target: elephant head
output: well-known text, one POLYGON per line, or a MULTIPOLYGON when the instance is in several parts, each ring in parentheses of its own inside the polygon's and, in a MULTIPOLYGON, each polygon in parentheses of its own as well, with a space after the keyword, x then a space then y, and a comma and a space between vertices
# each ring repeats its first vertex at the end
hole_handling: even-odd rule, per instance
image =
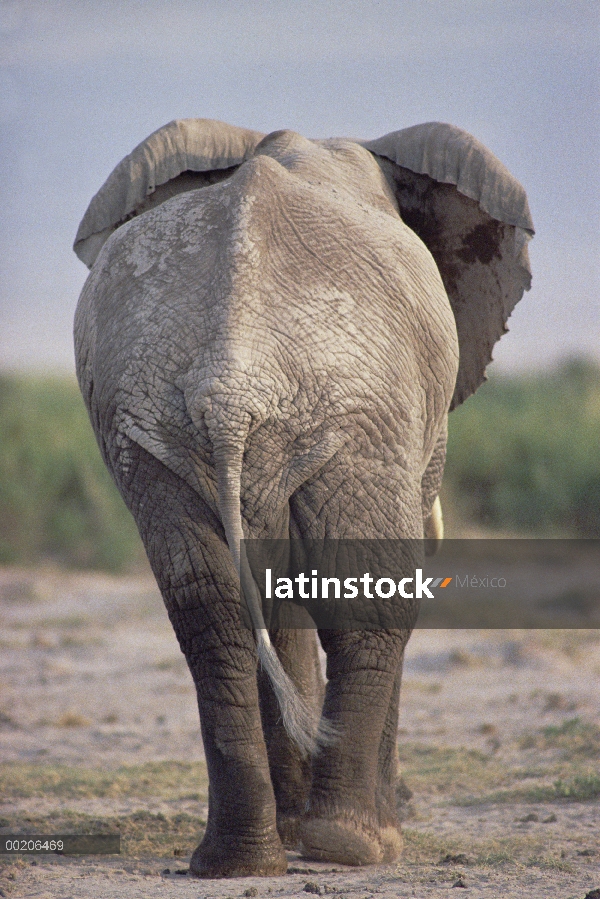
POLYGON ((172 122, 149 137, 118 165, 90 204, 76 236, 75 252, 91 269, 75 317, 77 374, 101 451, 136 521, 197 689, 211 791, 207 832, 191 862, 195 874, 279 873, 286 868, 281 843, 300 840, 308 856, 358 864, 396 858, 401 843, 395 807, 396 731, 402 655, 410 630, 318 633, 329 662, 324 702, 315 646, 307 633, 267 632, 256 589, 240 542, 243 537, 374 538, 400 537, 442 539, 438 493, 444 468, 447 413, 477 389, 512 308, 531 283, 526 244, 533 231, 524 190, 493 155, 470 135, 448 124, 421 124, 366 143, 344 139, 309 141, 289 130, 266 135, 201 119, 172 122), (256 642, 239 622, 239 583, 249 604, 256 642))

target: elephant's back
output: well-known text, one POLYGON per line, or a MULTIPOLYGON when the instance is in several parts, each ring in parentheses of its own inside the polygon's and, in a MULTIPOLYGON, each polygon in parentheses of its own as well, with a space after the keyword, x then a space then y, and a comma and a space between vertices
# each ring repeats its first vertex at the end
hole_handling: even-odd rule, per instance
POLYGON ((384 377, 386 367, 401 362, 408 376, 412 356, 423 356, 423 343, 452 343, 453 317, 435 263, 423 244, 390 206, 359 203, 348 193, 309 178, 310 170, 300 177, 269 157, 260 155, 244 164, 228 181, 178 196, 120 227, 103 247, 82 294, 76 327, 77 346, 100 339, 111 360, 107 376, 118 377, 120 356, 127 370, 134 356, 147 356, 156 367, 161 351, 182 366, 208 360, 223 347, 250 345, 251 351, 266 355, 292 353, 296 366, 326 366, 336 371, 352 358, 352 371, 364 364, 384 377), (95 325, 81 338, 82 324, 91 317, 95 325))
POLYGON ((336 448, 331 434, 374 444, 400 445, 407 430, 415 433, 414 453, 422 455, 433 438, 429 430, 448 406, 453 388, 454 321, 436 266, 422 243, 382 201, 381 207, 358 203, 348 194, 295 175, 275 160, 259 156, 245 164, 226 182, 175 197, 118 229, 103 247, 80 298, 75 327, 78 375, 100 430, 120 428, 196 485, 205 483, 212 464, 210 442, 204 420, 206 405, 226 396, 245 407, 253 420, 245 457, 248 491, 262 493, 265 484, 285 481, 285 474, 316 445, 336 448))

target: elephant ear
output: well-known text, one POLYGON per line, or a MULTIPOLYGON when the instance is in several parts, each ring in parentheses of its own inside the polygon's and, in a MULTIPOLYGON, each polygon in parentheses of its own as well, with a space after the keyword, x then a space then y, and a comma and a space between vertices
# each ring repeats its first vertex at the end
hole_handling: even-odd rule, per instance
POLYGON ((92 200, 79 226, 73 250, 90 269, 103 245, 115 229, 131 218, 183 191, 202 187, 227 177, 250 156, 264 135, 258 132, 228 125, 219 121, 206 119, 186 119, 173 121, 151 134, 120 162, 92 200))
POLYGON ((448 124, 427 123, 391 133, 377 140, 360 143, 376 156, 396 196, 402 219, 425 243, 437 264, 455 316, 460 350, 459 369, 451 408, 458 406, 483 383, 494 345, 507 330, 506 321, 531 282, 527 244, 534 232, 526 195, 522 186, 487 148, 468 133, 448 124))

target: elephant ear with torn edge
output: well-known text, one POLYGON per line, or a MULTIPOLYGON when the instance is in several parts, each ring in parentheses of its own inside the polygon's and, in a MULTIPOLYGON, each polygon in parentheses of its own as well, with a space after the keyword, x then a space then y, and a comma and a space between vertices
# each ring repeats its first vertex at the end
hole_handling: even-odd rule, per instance
POLYGON ((534 232, 526 195, 522 186, 486 147, 465 131, 447 124, 429 123, 404 129, 361 144, 376 156, 396 196, 403 221, 423 240, 437 264, 455 316, 459 342, 460 362, 451 408, 457 407, 483 383, 494 345, 507 330, 506 321, 531 282, 527 244, 534 232))
POLYGON ((255 146, 265 137, 262 133, 228 125, 219 121, 207 119, 186 119, 173 121, 151 134, 118 164, 90 203, 77 232, 73 250, 90 269, 103 245, 117 228, 131 218, 163 202, 178 193, 208 185, 226 178, 253 153, 255 146))

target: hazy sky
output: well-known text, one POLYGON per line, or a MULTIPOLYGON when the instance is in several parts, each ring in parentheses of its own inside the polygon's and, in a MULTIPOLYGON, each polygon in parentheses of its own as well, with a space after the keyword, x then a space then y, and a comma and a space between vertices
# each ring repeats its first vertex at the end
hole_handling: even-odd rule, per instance
POLYGON ((535 282, 509 321, 511 332, 495 351, 499 367, 538 367, 579 351, 600 355, 599 250, 599 132, 597 63, 600 31, 597 1, 533 0, 179 0, 0 0, 1 57, 0 92, 0 267, 0 367, 72 368, 72 316, 87 270, 70 249, 77 227, 90 199, 120 159, 154 129, 176 117, 209 117, 266 132, 289 127, 309 137, 346 136, 372 138, 415 123, 436 120, 454 123, 482 140, 527 188, 537 234, 530 248, 535 282))

